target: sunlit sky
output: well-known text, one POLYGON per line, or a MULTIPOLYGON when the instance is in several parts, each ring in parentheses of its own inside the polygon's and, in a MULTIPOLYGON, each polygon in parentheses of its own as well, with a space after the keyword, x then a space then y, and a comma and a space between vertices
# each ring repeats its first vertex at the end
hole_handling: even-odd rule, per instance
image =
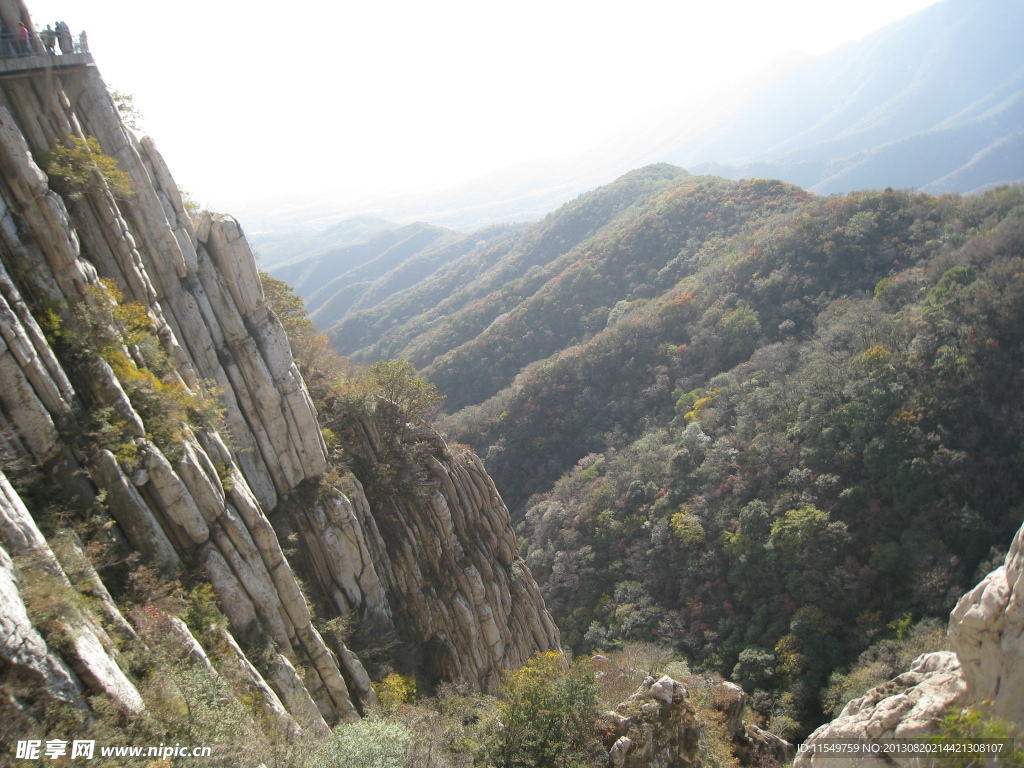
POLYGON ((230 210, 257 200, 323 190, 410 191, 460 182, 521 161, 575 154, 594 147, 637 115, 703 90, 725 87, 791 51, 819 55, 926 7, 937 0, 630 0, 521 0, 515 3, 450 0, 243 2, 239 0, 178 0, 174 3, 127 0, 26 0, 38 30, 61 18, 75 31, 85 29, 102 76, 110 87, 133 94, 146 132, 154 138, 180 185, 217 210, 230 210))

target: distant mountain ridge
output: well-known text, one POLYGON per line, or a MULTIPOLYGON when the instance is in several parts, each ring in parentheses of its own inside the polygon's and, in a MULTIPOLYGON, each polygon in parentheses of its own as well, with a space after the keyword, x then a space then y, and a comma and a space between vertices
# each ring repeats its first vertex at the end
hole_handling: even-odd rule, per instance
MULTIPOLYGON (((731 179, 774 177, 824 195, 873 188, 913 188, 933 194, 973 192, 1024 179, 1024 53, 1024 4, 1011 0, 944 0, 850 45, 784 68, 763 85, 715 95, 708 104, 679 104, 672 116, 646 120, 643 126, 577 158, 544 161, 495 171, 475 181, 435 193, 367 202, 351 197, 333 202, 320 197, 253 215, 263 232, 251 236, 269 265, 317 255, 356 242, 349 231, 336 238, 330 227, 310 235, 311 222, 339 222, 357 211, 398 222, 425 221, 468 233, 498 222, 533 221, 576 196, 615 179, 631 169, 662 162, 731 179)), ((363 240, 379 233, 380 219, 375 219, 363 240)))
POLYGON ((341 352, 366 360, 405 354, 417 365, 428 365, 439 350, 448 350, 455 339, 470 341, 504 311, 513 308, 550 277, 551 265, 565 262, 572 247, 601 230, 656 193, 690 176, 683 170, 663 163, 631 172, 615 182, 580 196, 537 224, 489 228, 468 236, 421 223, 385 232, 367 242, 270 270, 271 275, 289 284, 303 298, 312 318, 341 352))
POLYGON ((273 275, 292 285, 305 300, 315 322, 327 327, 346 313, 360 309, 375 286, 377 296, 383 296, 421 280, 438 266, 437 261, 444 263, 452 255, 431 258, 424 253, 436 254, 444 245, 463 240, 465 236, 425 223, 416 223, 405 227, 389 229, 364 242, 329 251, 320 256, 283 266, 273 270, 273 275))
POLYGON ((363 215, 357 215, 346 218, 322 229, 318 225, 300 224, 300 229, 274 233, 256 233, 254 240, 259 242, 260 250, 258 257, 265 267, 276 266, 305 258, 314 257, 328 250, 364 242, 387 230, 399 227, 396 223, 379 217, 363 215))
POLYGON ((1024 39, 1024 4, 1002 0, 945 0, 873 34, 861 42, 811 60, 779 80, 714 129, 671 150, 665 160, 728 176, 771 175, 823 194, 866 188, 911 187, 933 192, 969 192, 1024 178, 1024 61, 1019 40, 1024 39))

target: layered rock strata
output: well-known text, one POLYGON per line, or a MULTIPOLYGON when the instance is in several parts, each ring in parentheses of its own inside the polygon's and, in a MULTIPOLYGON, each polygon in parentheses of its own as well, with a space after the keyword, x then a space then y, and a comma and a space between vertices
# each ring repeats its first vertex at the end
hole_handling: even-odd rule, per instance
MULTIPOLYGON (((399 495, 384 508, 367 498, 356 481, 303 502, 299 488, 319 481, 329 464, 315 409, 294 362, 284 330, 264 299, 252 253, 234 219, 205 212, 193 222, 155 145, 126 129, 95 67, 82 65, 0 79, 0 448, 6 465, 86 507, 99 505, 111 516, 110 542, 142 554, 145 564, 169 577, 196 568, 214 587, 233 634, 267 638, 274 651, 254 665, 234 637, 198 639, 228 645, 237 666, 261 695, 267 716, 289 734, 355 718, 376 698, 363 665, 336 637, 328 644, 315 626, 306 598, 269 517, 275 512, 298 532, 316 581, 336 613, 391 630, 420 649, 420 666, 430 678, 466 680, 481 688, 493 688, 498 672, 558 644, 557 633, 526 567, 518 559, 507 511, 475 456, 432 462, 425 488, 399 495), (103 331, 122 340, 115 356, 125 364, 117 371, 103 358, 78 359, 58 342, 86 311, 102 309, 114 286, 124 300, 141 306, 170 368, 161 384, 191 396, 218 394, 223 423, 185 428, 170 441, 157 439, 127 390, 123 372, 144 370, 146 358, 115 321, 103 331), (97 171, 86 186, 57 194, 43 169, 48 152, 72 137, 93 137, 131 181, 133 195, 118 198, 97 171), (117 432, 118 449, 86 439, 99 412, 117 432)), ((30 557, 68 591, 81 590, 68 577, 13 486, 0 476, 0 591, 0 669, 34 678, 56 699, 81 705, 86 696, 103 694, 131 713, 145 705, 117 663, 116 645, 95 620, 71 611, 70 644, 50 648, 30 617, 22 560, 30 557)), ((100 600, 105 624, 130 637, 132 629, 109 596, 100 600)), ((18 0, 0 0, 0 15, 12 29, 30 16, 18 0)), ((373 423, 366 422, 359 451, 374 452, 373 423)), ((107 592, 95 572, 85 575, 93 594, 107 592)))
MULTIPOLYGON (((398 492, 370 499, 355 478, 351 478, 347 496, 330 495, 317 507, 292 517, 317 565, 317 576, 342 611, 357 610, 378 622, 382 629, 394 629, 399 639, 422 656, 421 671, 430 680, 464 680, 486 691, 496 691, 499 671, 521 667, 536 650, 558 648, 558 631, 548 612, 536 608, 544 603, 536 584, 517 552, 509 512, 479 459, 470 452, 456 459, 438 437, 430 432, 423 436, 438 446, 434 454, 423 459, 424 476, 411 493, 398 492), (350 563, 359 567, 347 577, 331 569, 331 563, 350 563)), ((363 416, 351 431, 352 449, 371 467, 381 460, 381 436, 371 417, 363 416)))

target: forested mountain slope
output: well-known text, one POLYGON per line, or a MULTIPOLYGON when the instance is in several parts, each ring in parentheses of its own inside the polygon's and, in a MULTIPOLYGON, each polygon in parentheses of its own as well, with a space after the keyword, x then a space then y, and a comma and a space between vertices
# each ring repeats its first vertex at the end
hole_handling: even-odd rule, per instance
MULTIPOLYGON (((525 552, 570 647, 584 651, 638 638, 664 641, 754 690, 760 711, 786 715, 792 736, 820 720, 831 676, 894 626, 945 614, 1022 521, 1024 417, 1019 398, 1024 359, 1024 191, 1008 187, 976 197, 933 197, 886 190, 821 200, 775 182, 721 182, 694 178, 648 202, 648 211, 666 210, 664 219, 641 214, 608 239, 635 245, 635 264, 658 252, 666 266, 622 297, 645 296, 617 306, 602 331, 529 365, 496 395, 447 418, 450 435, 477 448, 522 524, 525 552), (718 206, 694 224, 682 199, 716 190, 718 206), (756 211, 741 228, 729 225, 726 210, 756 211)), ((483 375, 488 365, 454 355, 462 368, 439 380, 447 390, 483 375)), ((519 337, 548 322, 541 312, 527 313, 519 337)), ((572 281, 560 280, 549 289, 553 298, 573 296, 572 281)))
POLYGON ((418 367, 426 367, 437 357, 484 332, 494 320, 536 292, 576 256, 567 254, 581 242, 633 215, 633 210, 652 196, 689 176, 684 170, 663 164, 631 172, 613 183, 581 196, 531 227, 493 228, 472 236, 475 249, 449 267, 440 269, 413 289, 401 293, 369 311, 357 313, 326 329, 337 349, 361 359, 401 356, 409 359, 418 367))
POLYGON ((438 267, 464 254, 468 247, 467 236, 424 223, 388 229, 366 241, 328 251, 321 255, 276 268, 272 274, 292 285, 321 326, 327 327, 349 312, 373 305, 388 296, 423 279, 438 267))
POLYGON ((494 267, 475 252, 377 307, 346 319, 337 329, 393 329, 360 355, 406 355, 447 397, 446 432, 479 451, 519 524, 524 550, 570 648, 582 652, 638 640, 657 640, 743 684, 783 735, 798 737, 834 709, 844 670, 872 643, 949 611, 956 596, 976 582, 1021 521, 1024 344, 1024 190, 1010 186, 972 197, 935 197, 890 190, 823 199, 778 181, 684 176, 652 190, 600 228, 572 220, 589 209, 586 196, 532 228, 507 232, 492 248, 494 267))

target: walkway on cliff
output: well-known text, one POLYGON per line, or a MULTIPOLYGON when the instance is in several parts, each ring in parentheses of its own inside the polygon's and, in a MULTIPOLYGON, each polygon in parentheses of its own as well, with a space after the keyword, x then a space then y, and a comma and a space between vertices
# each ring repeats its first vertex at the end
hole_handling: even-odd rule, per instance
POLYGON ((32 54, 16 54, 18 41, 12 38, 3 40, 0 50, 0 76, 7 74, 46 69, 93 65, 94 61, 84 32, 73 36, 73 49, 66 53, 48 53, 39 35, 27 43, 32 47, 32 54))

